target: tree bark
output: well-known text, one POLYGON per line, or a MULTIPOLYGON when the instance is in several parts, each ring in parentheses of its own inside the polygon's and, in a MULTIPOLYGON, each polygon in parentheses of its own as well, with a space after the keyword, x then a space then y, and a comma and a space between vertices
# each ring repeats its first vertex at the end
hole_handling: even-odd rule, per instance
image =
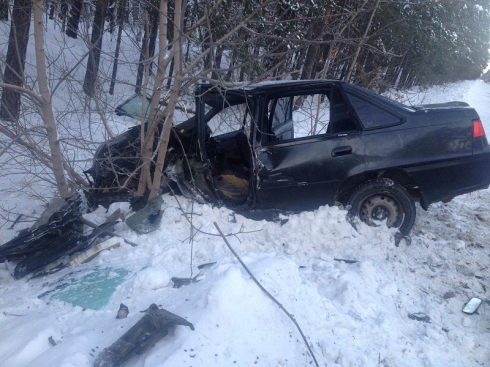
MULTIPOLYGON (((9 44, 7 52, 5 69, 4 73, 3 82, 10 85, 21 86, 24 84, 24 70, 27 46, 29 35, 32 1, 28 0, 15 0, 12 17, 9 39, 9 44)), ((18 119, 20 111, 21 94, 17 91, 5 87, 2 92, 2 96, 0 108, 0 119, 14 121, 18 119)))
POLYGON ((0 21, 8 21, 9 17, 9 1, 7 0, 0 0, 0 21))
MULTIPOLYGON (((317 43, 313 43, 309 45, 307 50, 304 64, 300 79, 302 80, 311 79, 313 75, 314 66, 317 61, 318 57, 318 53, 321 45, 317 43)), ((318 18, 314 23, 311 34, 315 40, 323 35, 327 23, 326 19, 318 18)), ((327 14, 328 19, 329 14, 327 14)))
POLYGON ((71 4, 70 10, 70 14, 66 30, 66 35, 69 37, 76 39, 78 30, 80 17, 83 5, 83 0, 73 0, 71 4))
POLYGON ((359 43, 356 48, 356 50, 351 62, 346 76, 344 80, 349 81, 350 79, 360 53, 362 46, 365 44, 367 36, 370 30, 374 16, 379 6, 381 0, 377 0, 375 7, 373 9, 364 33, 362 39, 359 43))
POLYGON ((223 78, 221 74, 220 76, 219 70, 221 69, 221 64, 223 52, 223 47, 219 45, 215 47, 214 65, 212 65, 212 73, 211 78, 214 80, 219 80, 223 78))
MULTIPOLYGON (((174 17, 174 27, 173 35, 174 39, 173 48, 173 55, 175 72, 174 74, 173 83, 170 92, 169 101, 166 109, 164 125, 159 140, 157 158, 155 168, 154 176, 150 190, 149 200, 155 198, 158 194, 163 173, 163 169, 169 141, 171 130, 173 126, 174 115, 175 109, 181 89, 182 67, 182 28, 183 24, 182 17, 182 8, 185 7, 185 0, 175 0, 174 17)), ((163 76, 166 70, 162 70, 163 76)))
MULTIPOLYGON (((149 4, 150 8, 148 12, 149 16, 149 23, 147 27, 145 27, 145 31, 143 39, 138 68, 136 84, 135 93, 141 93, 141 87, 146 63, 154 56, 156 44, 156 39, 158 31, 159 17, 158 4, 155 4, 155 1, 153 1, 149 4)), ((151 69, 151 63, 150 65, 150 71, 151 69)))
POLYGON ((67 198, 70 193, 68 185, 64 174, 62 153, 56 127, 56 120, 53 112, 51 95, 48 86, 48 82, 46 68, 46 60, 44 48, 43 8, 43 0, 36 0, 33 2, 34 24, 34 30, 36 63, 39 91, 41 99, 40 107, 43 120, 47 133, 50 148, 52 163, 52 168, 55 178, 58 190, 61 198, 67 198))
POLYGON ((127 12, 126 8, 127 0, 122 0, 119 5, 118 18, 118 32, 115 51, 113 68, 110 87, 109 92, 110 96, 114 94, 115 81, 117 74, 118 63, 122 33, 124 26, 124 20, 127 12))
POLYGON ((90 97, 94 97, 95 90, 97 83, 98 71, 100 62, 100 58, 104 28, 105 14, 108 0, 98 0, 96 3, 95 18, 94 16, 93 27, 91 37, 90 51, 84 81, 83 89, 86 95, 90 97))
POLYGON ((109 33, 112 34, 113 34, 115 26, 115 14, 116 4, 116 0, 109 0, 108 5, 108 7, 106 11, 106 18, 108 19, 109 23, 109 33))
POLYGON ((154 155, 154 147, 155 137, 160 117, 158 114, 161 89, 165 76, 166 67, 168 64, 165 59, 166 58, 167 36, 167 0, 161 0, 159 8, 159 44, 158 65, 150 103, 150 108, 148 122, 147 126, 142 125, 141 146, 142 166, 136 196, 143 197, 146 191, 151 189, 152 184, 151 173, 152 159, 154 155))

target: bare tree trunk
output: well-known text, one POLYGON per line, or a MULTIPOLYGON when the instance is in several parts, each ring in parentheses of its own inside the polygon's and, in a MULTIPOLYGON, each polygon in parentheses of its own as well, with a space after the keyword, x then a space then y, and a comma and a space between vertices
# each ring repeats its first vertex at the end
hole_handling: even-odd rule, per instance
MULTIPOLYGON (((163 128, 160 137, 157 158, 155 167, 154 178, 150 190, 149 200, 155 198, 158 194, 161 182, 163 172, 163 168, 168 147, 171 130, 173 126, 174 114, 175 109, 181 89, 182 67, 182 36, 183 32, 182 27, 182 12, 183 4, 185 7, 185 0, 175 0, 174 17, 174 30, 173 35, 174 39, 173 50, 173 55, 175 72, 172 86, 170 90, 170 95, 168 104, 166 109, 165 120, 163 128)), ((160 71, 164 74, 165 70, 160 71)))
MULTIPOLYGON (((148 23, 145 27, 145 31, 143 39, 138 68, 136 84, 135 93, 141 93, 141 87, 143 79, 143 76, 146 64, 154 55, 156 43, 156 37, 158 32, 159 16, 158 9, 155 5, 155 1, 152 1, 149 6, 151 7, 148 11, 148 23)), ((149 67, 151 71, 151 63, 149 67)))
POLYGON ((97 83, 97 79, 102 45, 102 40, 104 29, 105 14, 108 0, 98 0, 96 3, 95 18, 94 16, 93 27, 91 37, 90 51, 84 81, 83 89, 86 95, 90 97, 93 97, 97 83))
MULTIPOLYGON (((320 44, 316 43, 310 44, 306 53, 305 61, 303 67, 300 79, 304 80, 312 78, 313 74, 314 66, 317 61, 320 44)), ((323 36, 330 13, 330 8, 325 19, 318 18, 314 23, 312 30, 310 34, 315 40, 319 37, 323 36)))
POLYGON ((0 0, 0 21, 8 21, 9 9, 9 1, 7 0, 0 0))
MULTIPOLYGON (((318 61, 318 56, 320 49, 320 44, 316 43, 311 43, 307 49, 304 63, 300 78, 302 80, 312 79, 314 76, 314 68, 318 61)), ((330 18, 331 12, 330 7, 327 11, 325 18, 320 18, 316 19, 314 23, 310 32, 310 38, 315 40, 323 38, 326 26, 330 18)), ((305 96, 300 96, 295 102, 295 107, 301 107, 304 101, 305 96)))
POLYGON ((353 22, 357 17, 366 4, 367 4, 368 0, 364 0, 363 4, 361 5, 359 9, 351 13, 351 15, 347 22, 343 26, 335 35, 332 41, 329 46, 327 54, 324 58, 325 60, 324 66, 322 70, 318 74, 321 79, 325 79, 327 76, 331 66, 332 62, 335 57, 334 54, 334 50, 337 46, 337 44, 342 37, 344 32, 353 22))
MULTIPOLYGON (((27 46, 29 35, 32 1, 28 0, 16 0, 14 4, 9 39, 9 44, 7 52, 3 82, 7 84, 18 86, 24 85, 24 70, 27 46)), ((21 94, 17 91, 7 88, 3 88, 0 110, 0 119, 14 121, 18 119, 20 111, 21 94)))
POLYGON ((67 198, 70 194, 67 182, 64 174, 62 153, 56 127, 56 120, 53 112, 51 95, 49 90, 46 70, 46 60, 44 48, 43 8, 43 0, 36 0, 33 2, 34 24, 34 28, 35 48, 37 73, 40 96, 42 100, 40 104, 41 112, 46 129, 51 153, 53 173, 55 177, 58 190, 61 198, 67 198))
POLYGON ((69 17, 67 26, 66 31, 67 36, 76 39, 78 30, 80 17, 83 5, 83 0, 73 0, 71 3, 70 11, 70 15, 69 17))
POLYGON ((365 43, 366 42, 366 38, 370 30, 372 23, 373 19, 378 8, 381 0, 377 0, 375 7, 373 9, 364 33, 362 39, 357 46, 355 53, 353 57, 346 76, 344 81, 349 81, 351 77, 354 68, 356 64, 362 47, 365 43))
POLYGON ((112 34, 113 34, 115 26, 115 16, 116 0, 109 0, 108 5, 106 12, 106 17, 109 21, 109 33, 112 34))
POLYGON ((124 24, 124 20, 126 13, 127 0, 122 0, 119 5, 118 18, 118 32, 115 51, 113 68, 110 87, 109 92, 110 96, 114 94, 115 81, 117 73, 118 64, 120 48, 121 41, 124 24))
MULTIPOLYGON (((153 4, 151 12, 150 23, 149 49, 149 54, 151 58, 155 55, 156 40, 158 35, 159 21, 159 0, 155 0, 157 1, 153 1, 153 4)), ((151 75, 152 64, 151 62, 150 65, 150 73, 151 75)))
POLYGON ((221 74, 220 76, 219 70, 221 69, 221 64, 223 52, 223 46, 218 45, 215 51, 214 64, 212 67, 212 74, 211 78, 215 80, 218 80, 223 78, 221 74))
POLYGON ((151 165, 154 154, 153 148, 154 148, 155 135, 158 125, 160 116, 158 116, 160 93, 165 76, 165 71, 168 64, 167 60, 165 59, 167 42, 167 0, 161 0, 159 10, 159 45, 158 64, 150 105, 150 110, 147 127, 142 126, 142 132, 147 131, 142 135, 141 144, 141 150, 142 164, 140 178, 136 195, 142 197, 147 190, 151 190, 151 165))

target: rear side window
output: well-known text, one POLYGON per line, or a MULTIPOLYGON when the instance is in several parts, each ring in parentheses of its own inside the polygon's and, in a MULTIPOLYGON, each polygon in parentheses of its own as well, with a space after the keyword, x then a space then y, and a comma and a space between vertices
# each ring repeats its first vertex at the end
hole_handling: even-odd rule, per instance
POLYGON ((363 126, 367 129, 379 128, 398 124, 402 122, 401 118, 386 111, 352 94, 346 93, 363 126))

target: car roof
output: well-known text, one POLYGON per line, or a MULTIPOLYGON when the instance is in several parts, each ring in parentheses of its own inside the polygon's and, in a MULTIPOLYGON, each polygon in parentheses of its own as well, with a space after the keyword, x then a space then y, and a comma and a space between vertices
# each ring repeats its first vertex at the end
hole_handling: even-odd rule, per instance
POLYGON ((329 84, 348 84, 348 83, 337 80, 315 79, 317 80, 279 80, 258 82, 249 84, 245 83, 227 86, 222 86, 210 83, 198 84, 198 88, 200 88, 202 92, 209 92, 222 93, 226 91, 226 93, 232 92, 241 93, 246 93, 251 94, 268 92, 272 91, 276 91, 279 86, 282 90, 291 88, 306 87, 320 87, 329 84))
POLYGON ((197 85, 196 92, 202 94, 205 101, 208 105, 217 107, 222 106, 226 97, 226 105, 233 105, 242 103, 246 100, 247 96, 252 96, 277 92, 286 93, 291 92, 295 92, 300 88, 320 88, 329 85, 337 85, 347 92, 355 93, 369 100, 376 100, 379 105, 402 112, 413 109, 400 103, 350 83, 338 80, 318 79, 314 80, 288 80, 266 81, 248 84, 244 83, 231 86, 224 86, 208 83, 197 85))
POLYGON ((215 107, 222 106, 225 98, 226 104, 231 105, 239 104, 244 102, 248 96, 263 94, 280 91, 283 92, 294 91, 299 88, 308 87, 315 88, 333 84, 348 84, 344 82, 333 80, 280 80, 276 81, 266 81, 249 84, 245 83, 225 86, 208 83, 198 84, 196 87, 196 93, 201 95, 206 104, 215 107))

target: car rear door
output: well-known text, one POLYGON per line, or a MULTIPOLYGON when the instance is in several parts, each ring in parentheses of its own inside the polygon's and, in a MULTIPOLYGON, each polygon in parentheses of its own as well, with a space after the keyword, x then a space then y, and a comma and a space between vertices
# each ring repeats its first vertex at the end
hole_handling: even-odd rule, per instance
POLYGON ((286 210, 302 210, 314 208, 326 204, 333 204, 340 184, 348 177, 364 170, 364 147, 359 126, 338 85, 326 83, 324 88, 312 90, 298 90, 293 93, 270 95, 264 98, 262 111, 263 127, 261 143, 255 150, 257 171, 256 178, 256 190, 257 206, 261 208, 274 208, 286 210), (285 121, 280 121, 280 115, 285 121))

